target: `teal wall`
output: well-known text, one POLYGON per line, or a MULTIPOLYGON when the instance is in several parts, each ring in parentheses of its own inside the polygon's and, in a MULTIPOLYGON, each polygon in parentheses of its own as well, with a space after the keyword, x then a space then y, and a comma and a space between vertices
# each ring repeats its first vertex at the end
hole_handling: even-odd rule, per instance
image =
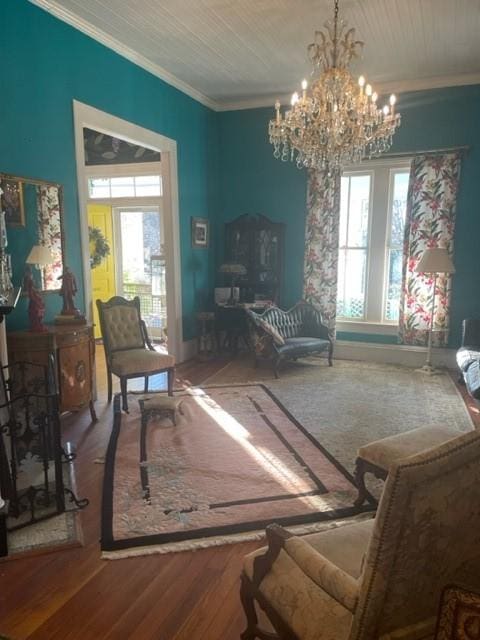
MULTIPOLYGON (((0 75, 0 172, 43 179, 63 184, 65 189, 65 227, 67 260, 81 284, 77 300, 80 307, 83 303, 83 291, 73 123, 72 100, 77 100, 176 140, 178 153, 183 313, 184 338, 188 339, 195 334, 194 312, 203 294, 212 288, 214 249, 192 249, 190 245, 190 216, 213 217, 217 194, 217 116, 214 112, 93 40, 24 0, 0 0, 0 22, 3 26, 0 42, 0 57, 2 68, 0 75)), ((18 307, 8 319, 7 328, 25 328, 27 300, 22 299, 18 307)), ((61 301, 57 294, 46 294, 47 320, 51 320, 61 307, 61 301)), ((16 234, 11 234, 9 250, 15 252, 16 234)), ((19 285, 23 274, 15 270, 14 282, 19 285)))
MULTIPOLYGON (((459 193, 455 241, 455 258, 456 272, 453 283, 451 346, 456 346, 460 340, 461 322, 464 317, 480 314, 480 280, 477 269, 480 252, 480 214, 478 206, 478 189, 480 178, 480 85, 404 94, 399 96, 398 108, 402 115, 402 124, 396 135, 392 151, 412 152, 467 144, 472 147, 464 159, 459 193)), ((273 108, 227 112, 219 114, 220 158, 220 197, 218 222, 220 240, 222 224, 241 214, 261 212, 272 219, 286 223, 286 253, 285 278, 286 286, 283 304, 289 306, 301 297, 304 244, 306 172, 298 170, 295 165, 274 160, 267 135, 268 121, 274 112, 273 108)), ((394 342, 396 337, 347 334, 339 333, 339 338, 384 342, 394 342)), ((217 262, 223 260, 220 248, 217 252, 217 262)))
MULTIPOLYGON (((302 289, 306 187, 306 173, 293 165, 274 160, 267 138, 267 125, 274 108, 215 113, 127 60, 24 0, 0 0, 0 23, 5 26, 0 41, 1 68, 0 81, 0 172, 39 178, 63 184, 65 192, 66 259, 80 281, 79 306, 83 301, 79 214, 77 195, 72 103, 75 99, 176 140, 178 149, 183 314, 184 338, 195 336, 194 312, 211 301, 213 285, 221 282, 216 270, 223 259, 223 224, 243 213, 260 213, 287 224, 284 305, 289 306, 301 297, 302 289), (190 242, 190 216, 209 217, 212 223, 212 243, 208 250, 192 249, 190 242)), ((477 187, 480 177, 480 85, 399 95, 399 107, 404 121, 395 137, 394 151, 414 151, 468 144, 471 148, 463 163, 458 206, 452 315, 451 346, 458 344, 462 317, 480 314, 480 279, 477 273, 480 216, 477 210, 477 187)), ((26 302, 24 298, 7 321, 9 329, 26 327, 26 302)), ((11 230, 9 251, 25 251, 26 236, 11 230)), ((51 320, 61 307, 57 294, 47 294, 47 320, 51 320)), ((384 341, 392 338, 339 334, 346 338, 384 341)), ((13 280, 19 285, 23 274, 17 268, 13 280)))

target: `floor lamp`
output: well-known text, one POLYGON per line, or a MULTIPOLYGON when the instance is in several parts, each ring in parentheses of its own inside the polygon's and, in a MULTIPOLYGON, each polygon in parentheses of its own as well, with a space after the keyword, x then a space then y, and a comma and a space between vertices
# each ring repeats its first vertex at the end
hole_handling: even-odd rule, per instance
POLYGON ((428 331, 428 337, 427 358, 425 363, 419 371, 428 375, 435 375, 440 372, 433 366, 431 361, 432 353, 432 337, 434 325, 435 302, 437 275, 440 273, 455 273, 455 268, 447 249, 443 248, 427 248, 418 263, 415 270, 419 273, 430 274, 433 276, 432 300, 430 324, 428 331))

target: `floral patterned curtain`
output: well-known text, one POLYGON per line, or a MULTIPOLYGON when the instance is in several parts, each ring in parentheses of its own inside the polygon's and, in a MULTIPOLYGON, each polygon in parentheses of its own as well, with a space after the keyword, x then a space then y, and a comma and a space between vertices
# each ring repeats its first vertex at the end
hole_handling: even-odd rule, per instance
POLYGON ((324 321, 334 335, 336 318, 339 241, 340 193, 340 174, 330 175, 323 171, 310 171, 308 182, 306 232, 304 271, 304 299, 314 305, 321 311, 324 321))
POLYGON ((432 247, 444 247, 453 257, 453 248, 457 193, 460 171, 460 153, 449 153, 444 155, 424 155, 415 157, 411 167, 406 216, 403 264, 403 279, 400 306, 399 328, 400 340, 403 344, 426 345, 431 318, 432 295, 435 295, 434 333, 431 340, 435 346, 446 346, 448 340, 451 287, 451 275, 438 273, 435 294, 432 290, 434 280, 430 275, 417 273, 415 268, 425 249, 432 247))
POLYGON ((62 274, 63 269, 62 256, 61 227, 61 219, 59 194, 59 190, 58 186, 42 185, 36 186, 37 204, 37 212, 39 235, 39 242, 50 249, 53 257, 53 263, 42 268, 43 277, 42 288, 48 290, 55 290, 60 288, 61 283, 58 279, 62 274))

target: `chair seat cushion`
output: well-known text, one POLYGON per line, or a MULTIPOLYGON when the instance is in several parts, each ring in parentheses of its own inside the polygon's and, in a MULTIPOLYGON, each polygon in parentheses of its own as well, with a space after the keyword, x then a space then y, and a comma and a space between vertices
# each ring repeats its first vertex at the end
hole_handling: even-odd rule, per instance
POLYGON ((115 352, 112 356, 111 369, 114 374, 120 376, 132 375, 146 373, 153 373, 160 370, 169 368, 174 366, 175 360, 173 356, 165 353, 161 353, 144 349, 131 349, 129 350, 115 352))
POLYGON ((295 356, 296 354, 299 356, 317 351, 322 351, 328 349, 330 345, 329 341, 321 338, 303 337, 294 337, 290 338, 286 338, 283 346, 277 346, 277 350, 281 355, 295 356))
MULTIPOLYGON (((300 640, 347 640, 351 626, 352 614, 311 580, 297 565, 285 551, 281 551, 272 568, 262 581, 260 587, 261 592, 270 604, 300 640)), ((253 569, 253 561, 258 552, 246 556, 244 568, 247 575, 251 580, 253 569)))
POLYGON ((441 426, 427 426, 416 429, 375 441, 360 448, 358 452, 358 457, 387 471, 392 463, 404 458, 421 452, 437 446, 447 441, 462 435, 460 431, 454 427, 443 425, 441 426))

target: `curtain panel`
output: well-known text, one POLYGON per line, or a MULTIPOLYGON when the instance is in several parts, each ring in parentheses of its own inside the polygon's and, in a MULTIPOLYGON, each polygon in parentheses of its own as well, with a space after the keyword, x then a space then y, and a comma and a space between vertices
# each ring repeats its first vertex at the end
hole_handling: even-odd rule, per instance
POLYGON ((307 207, 304 268, 304 299, 318 308, 322 314, 323 320, 333 336, 335 332, 337 299, 339 240, 340 193, 340 174, 328 175, 328 172, 311 170, 308 176, 307 207))
POLYGON ((451 275, 438 273, 435 292, 433 292, 433 277, 428 274, 417 273, 415 269, 423 253, 426 248, 441 247, 446 248, 453 257, 457 191, 459 182, 461 158, 459 153, 449 153, 442 155, 422 155, 414 158, 411 166, 406 215, 403 258, 402 289, 400 302, 399 331, 400 343, 423 346, 427 344, 431 318, 432 296, 435 296, 435 309, 433 321, 434 330, 432 340, 433 346, 447 346, 450 321, 451 275))
POLYGON ((43 267, 43 281, 42 285, 44 289, 49 290, 59 289, 61 286, 60 278, 63 272, 62 251, 61 222, 59 191, 58 187, 47 185, 41 185, 36 187, 37 206, 37 218, 39 233, 39 240, 41 244, 50 248, 52 254, 53 260, 52 264, 43 267))

